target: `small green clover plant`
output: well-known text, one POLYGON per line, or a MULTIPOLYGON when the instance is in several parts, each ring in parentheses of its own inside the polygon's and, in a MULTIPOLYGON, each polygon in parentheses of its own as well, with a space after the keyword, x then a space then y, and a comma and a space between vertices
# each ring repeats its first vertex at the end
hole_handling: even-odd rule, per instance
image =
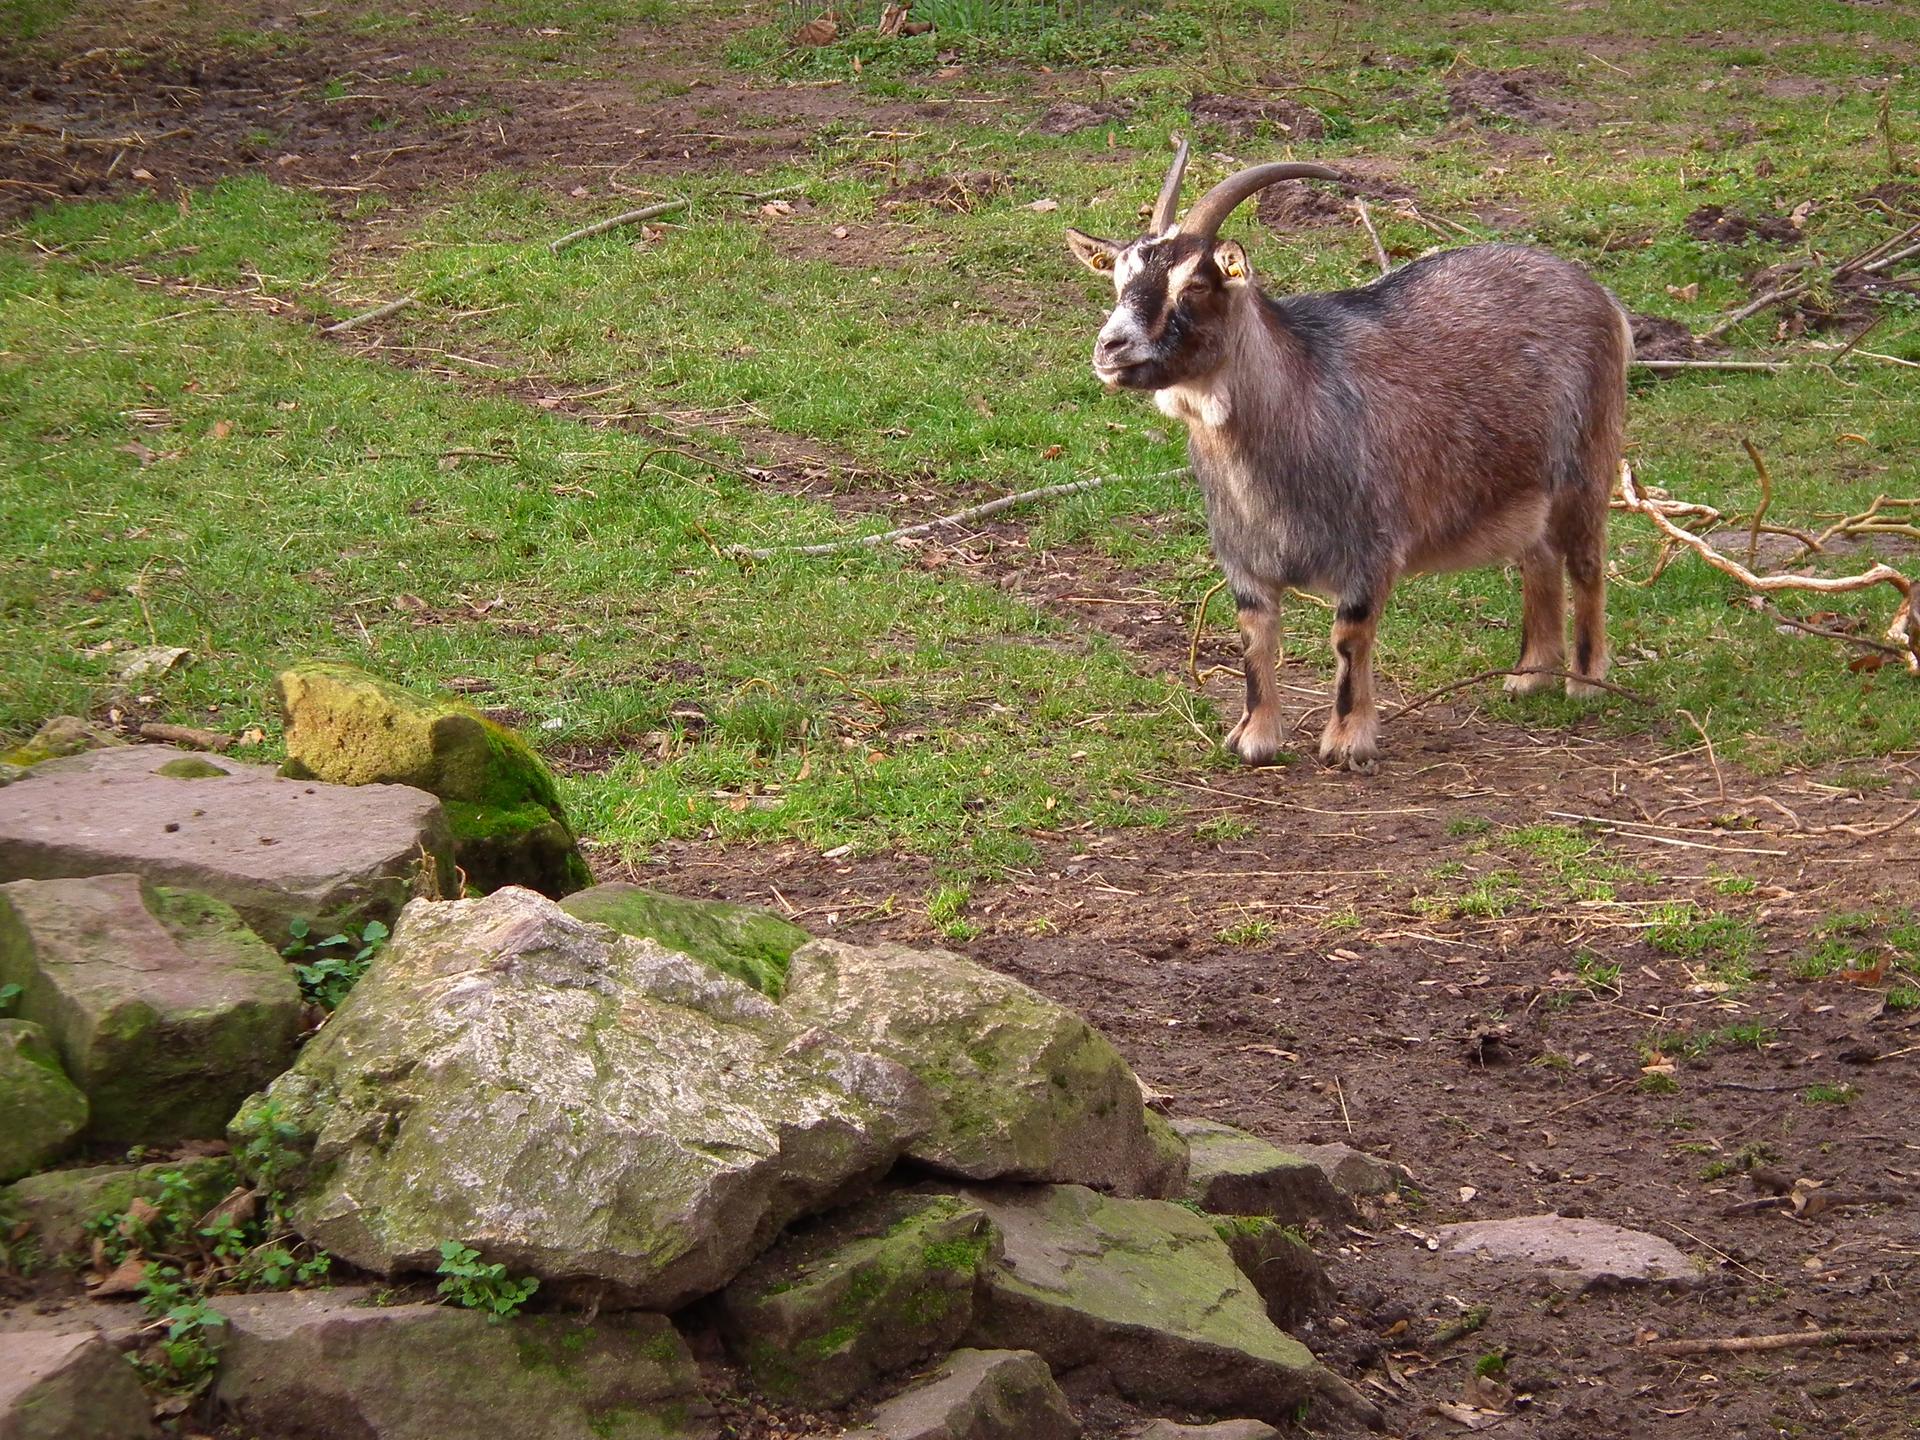
POLYGON ((440 1244, 441 1262, 437 1271, 443 1278, 438 1290, 465 1308, 487 1311, 491 1320, 500 1321, 514 1316, 540 1286, 536 1277, 510 1278, 503 1264, 483 1264, 477 1251, 451 1239, 440 1244))
POLYGON ((309 941, 310 921, 298 917, 289 924, 290 942, 280 953, 293 963, 304 998, 330 1012, 337 1008, 365 972, 374 956, 389 937, 389 928, 380 921, 369 921, 356 936, 346 931, 309 941))

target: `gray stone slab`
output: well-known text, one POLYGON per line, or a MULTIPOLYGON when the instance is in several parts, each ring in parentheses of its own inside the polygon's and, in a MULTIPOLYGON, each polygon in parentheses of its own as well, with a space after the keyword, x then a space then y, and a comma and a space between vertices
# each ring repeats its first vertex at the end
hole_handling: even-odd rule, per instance
POLYGON ((39 764, 23 779, 0 789, 0 880, 53 879, 131 872, 159 884, 203 891, 229 903, 272 945, 285 943, 289 921, 299 916, 323 927, 391 919, 413 894, 449 894, 455 882, 450 830, 438 799, 422 791, 398 785, 338 786, 279 778, 270 768, 160 745, 104 749, 39 764))
POLYGON ((1581 1289, 1604 1283, 1690 1285, 1698 1282, 1701 1273, 1685 1253, 1661 1237, 1596 1220, 1547 1214, 1470 1222, 1440 1227, 1434 1232, 1446 1251, 1542 1272, 1557 1282, 1581 1289))
POLYGON ((1080 1429, 1043 1359, 1027 1351, 963 1349, 955 1352, 927 1378, 877 1408, 869 1428, 846 1435, 843 1440, 1075 1440, 1080 1429))
POLYGON ((0 1440, 144 1440, 154 1434, 150 1405, 130 1365, 120 1353, 93 1331, 11 1330, 0 1332, 0 1440))
POLYGON ((1181 1424, 1160 1418, 1130 1433, 1129 1440, 1280 1440, 1280 1432, 1270 1425, 1257 1420, 1245 1419, 1230 1420, 1209 1424, 1181 1424))

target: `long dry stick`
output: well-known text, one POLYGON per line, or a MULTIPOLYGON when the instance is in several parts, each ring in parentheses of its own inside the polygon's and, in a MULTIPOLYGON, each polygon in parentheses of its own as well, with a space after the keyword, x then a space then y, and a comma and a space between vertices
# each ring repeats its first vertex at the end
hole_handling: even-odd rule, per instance
POLYGON ((1383 276, 1391 272, 1391 265, 1370 215, 1368 207, 1364 198, 1355 195, 1353 201, 1359 219, 1367 234, 1377 263, 1383 276))
POLYGON ((1772 503, 1773 491, 1770 474, 1762 456, 1750 439, 1743 437, 1741 442, 1756 470, 1761 484, 1761 499, 1750 524, 1747 565, 1750 569, 1756 564, 1759 539, 1764 518, 1772 503))
MULTIPOLYGON (((780 556, 822 556, 860 548, 872 548, 895 540, 924 534, 941 528, 991 516, 1030 501, 1089 491, 1108 483, 1110 476, 1092 478, 1040 487, 1008 495, 923 522, 875 534, 794 547, 752 548, 741 546, 729 547, 729 554, 756 560, 765 560, 780 556)), ((1187 473, 1185 466, 1138 477, 1147 480, 1165 479, 1187 473)))
POLYGON ((688 202, 684 199, 676 199, 622 213, 570 232, 549 242, 549 252, 556 255, 574 243, 626 225, 637 223, 686 208, 688 202))
POLYGON ((1920 1331, 1892 1329, 1831 1329, 1752 1336, 1691 1339, 1651 1342, 1641 1347, 1648 1354, 1679 1357, 1719 1353, 1743 1353, 1827 1346, 1903 1343, 1920 1338, 1920 1331))
POLYGON ((1625 507, 1645 515, 1667 538, 1692 550, 1713 567, 1757 591, 1799 590, 1826 594, 1862 590, 1882 583, 1892 586, 1902 597, 1885 633, 1899 647, 1909 671, 1920 676, 1920 616, 1916 616, 1914 585, 1904 574, 1881 562, 1856 575, 1836 577, 1815 577, 1781 574, 1758 574, 1719 552, 1702 538, 1679 526, 1669 517, 1674 513, 1691 512, 1691 508, 1644 496, 1636 486, 1630 466, 1623 462, 1620 474, 1620 497, 1625 507))
POLYGON ((1695 370, 1778 373, 1790 368, 1789 362, 1780 361, 1690 360, 1636 360, 1631 363, 1634 368, 1658 372, 1673 372, 1695 370))

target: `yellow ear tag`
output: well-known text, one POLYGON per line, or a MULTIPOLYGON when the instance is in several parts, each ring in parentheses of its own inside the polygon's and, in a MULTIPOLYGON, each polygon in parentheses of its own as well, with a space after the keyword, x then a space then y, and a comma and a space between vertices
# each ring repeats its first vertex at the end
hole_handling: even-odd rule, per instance
POLYGON ((1111 262, 1110 257, 1103 253, 1096 252, 1093 261, 1094 268, 1098 270, 1106 270, 1110 268, 1111 262))
POLYGON ((1245 277, 1245 268, 1237 257, 1229 259, 1226 270, 1227 277, 1236 279, 1245 277))

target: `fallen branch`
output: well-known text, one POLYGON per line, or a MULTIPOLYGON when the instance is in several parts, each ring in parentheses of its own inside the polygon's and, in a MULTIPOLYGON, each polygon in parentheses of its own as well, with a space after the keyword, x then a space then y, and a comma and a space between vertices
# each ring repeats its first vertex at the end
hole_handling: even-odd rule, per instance
POLYGON ((1792 368, 1786 361, 1688 360, 1633 360, 1633 368, 1662 372, 1694 370, 1757 372, 1776 373, 1792 368))
MULTIPOLYGON (((684 199, 676 199, 620 214, 568 233, 548 242, 548 252, 556 255, 574 243, 619 227, 685 208, 688 202, 684 199)), ((340 334, 387 317, 418 303, 433 287, 424 288, 321 328, 321 333, 328 335, 340 334)), ((506 256, 501 256, 460 277, 463 282, 489 276, 505 262, 506 256)))
MULTIPOLYGON (((1030 501, 1090 491, 1107 483, 1110 477, 1095 477, 1045 486, 1008 495, 926 521, 875 534, 794 547, 751 548, 737 545, 729 547, 726 553, 755 560, 767 560, 779 556, 817 557, 862 548, 873 548, 896 540, 928 533, 938 529, 992 516, 1030 501)), ((1185 467, 1138 477, 1150 480, 1164 479, 1187 473, 1185 467)))
POLYGON ((1437 699, 1488 680, 1515 675, 1544 675, 1582 682, 1639 704, 1650 705, 1654 703, 1649 697, 1611 682, 1555 668, 1534 666, 1487 670, 1450 683, 1424 693, 1400 706, 1391 714, 1384 717, 1381 723, 1391 723, 1437 699))
POLYGON ((1773 498, 1773 488, 1770 474, 1762 456, 1750 439, 1743 437, 1741 442, 1757 472, 1761 487, 1761 498, 1752 519, 1749 531, 1747 562, 1749 569, 1756 564, 1759 538, 1766 513, 1770 509, 1773 498))
POLYGON ((1676 1357, 1723 1353, 1744 1353, 1827 1346, 1905 1343, 1920 1338, 1920 1332, 1912 1329, 1832 1329, 1754 1336, 1690 1339, 1650 1342, 1641 1347, 1646 1353, 1676 1357))
POLYGON ((575 243, 633 223, 637 223, 686 208, 688 202, 684 199, 676 199, 622 213, 570 232, 549 242, 549 252, 556 255, 575 243))
POLYGON ((1630 466, 1623 462, 1620 473, 1620 498, 1626 508, 1644 514, 1665 537, 1696 552, 1706 563, 1759 592, 1797 590, 1828 594, 1860 590, 1884 583, 1894 588, 1901 598, 1885 633, 1899 649, 1911 674, 1920 674, 1920 616, 1916 616, 1914 587, 1904 574, 1880 562, 1860 574, 1837 577, 1818 577, 1782 574, 1758 574, 1719 552, 1702 538, 1673 522, 1673 513, 1693 513, 1694 508, 1643 495, 1636 486, 1630 466))
POLYGON ((1360 222, 1364 228, 1371 244, 1374 256, 1383 277, 1391 272, 1391 265, 1380 238, 1372 220, 1365 199, 1356 195, 1353 200, 1360 222))

